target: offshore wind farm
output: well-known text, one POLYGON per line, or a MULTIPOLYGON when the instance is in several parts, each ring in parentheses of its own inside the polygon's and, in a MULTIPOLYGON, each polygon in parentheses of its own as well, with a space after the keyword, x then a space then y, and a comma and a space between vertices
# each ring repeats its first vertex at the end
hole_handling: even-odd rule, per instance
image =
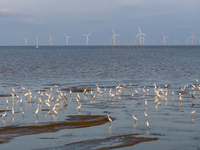
POLYGON ((200 1, 170 1, 166 0, 144 1, 135 0, 115 1, 96 0, 74 1, 70 0, 64 1, 27 1, 25 4, 23 0, 11 1, 2 1, 0 8, 0 111, 0 149, 4 150, 13 149, 39 150, 56 149, 92 149, 137 149, 141 150, 148 149, 184 149, 199 150, 200 133, 200 69, 199 22, 198 18, 200 1))
MULTIPOLYGON (((132 43, 127 45, 131 45, 134 43, 134 45, 137 45, 136 42, 137 44, 136 40, 139 36, 139 43, 138 45, 145 45, 144 42, 146 41, 145 36, 149 36, 146 34, 142 33, 140 28, 138 25, 139 32, 132 42, 130 42, 132 43)), ((176 37, 174 41, 175 42, 171 42, 175 44, 167 44, 166 39, 170 38, 166 36, 162 33, 163 37, 162 41, 158 44, 156 45, 176 45, 178 44, 177 39, 176 37)), ((197 39, 197 38, 193 36, 193 32, 191 32, 191 36, 187 39, 185 40, 188 41, 184 44, 183 45, 193 45, 194 43, 194 39, 198 40, 197 39), (191 39, 191 44, 190 44, 189 40, 191 39)), ((113 42, 106 42, 108 43, 112 43, 110 44, 116 46, 116 36, 122 36, 120 35, 115 33, 114 29, 112 29, 113 35, 111 38, 111 41, 113 38, 113 42)), ((86 35, 87 34, 81 34, 86 37, 86 45, 89 45, 89 35, 93 32, 90 32, 90 33, 86 35)), ((67 36, 65 33, 66 39, 66 46, 70 45, 69 44, 68 39, 72 37, 71 36, 67 36)), ((51 40, 56 38, 52 38, 49 34, 49 40, 48 40, 50 44, 51 47, 52 45, 52 44, 51 40)), ((28 38, 23 38, 25 41, 25 46, 28 46, 27 42, 28 38)), ((155 40, 151 40, 153 41, 152 44, 148 44, 151 45, 155 45, 155 40)), ((36 36, 37 41, 37 45, 35 46, 38 46, 38 37, 36 36)), ((101 45, 99 42, 98 46, 103 45, 103 42, 101 45)), ((123 43, 120 45, 124 45, 123 43)), ((58 46, 60 45, 56 45, 54 46, 58 46)), ((126 46, 127 44, 127 43, 125 44, 126 46)), ((119 44, 119 39, 118 42, 119 44)), ((91 45, 93 45, 92 43, 91 45)), ((45 46, 44 44, 43 46, 45 46)), ((61 44, 60 46, 62 46, 61 44)))

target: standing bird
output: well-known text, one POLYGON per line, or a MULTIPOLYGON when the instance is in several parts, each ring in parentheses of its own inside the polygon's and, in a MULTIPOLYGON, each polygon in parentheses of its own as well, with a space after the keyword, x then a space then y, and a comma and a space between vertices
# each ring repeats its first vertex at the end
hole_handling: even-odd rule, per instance
POLYGON ((12 88, 12 91, 15 92, 15 90, 16 89, 12 88))
POLYGON ((195 110, 190 113, 193 114, 197 111, 195 110))
POLYGON ((110 115, 107 115, 109 123, 110 122, 112 122, 112 119, 108 116, 110 115))
POLYGON ((6 114, 6 110, 5 112, 2 116, 2 118, 4 118, 5 120, 6 114))
POLYGON ((14 108, 12 106, 12 113, 14 117, 14 108))
POLYGON ((147 116, 147 114, 145 110, 144 114, 146 118, 147 116))
POLYGON ((38 116, 39 108, 39 103, 35 112, 36 116, 38 116))
POLYGON ((70 98, 72 93, 72 92, 70 87, 70 98))
POLYGON ((146 125, 148 128, 149 124, 148 120, 147 119, 146 125))
POLYGON ((79 107, 77 104, 77 109, 78 111, 81 107, 81 103, 79 103, 79 107))
POLYGON ((132 116, 136 123, 137 119, 138 120, 133 114, 132 116))
POLYGON ((8 99, 6 97, 6 101, 8 107, 8 99))
POLYGON ((22 112, 22 117, 24 121, 24 112, 22 112))

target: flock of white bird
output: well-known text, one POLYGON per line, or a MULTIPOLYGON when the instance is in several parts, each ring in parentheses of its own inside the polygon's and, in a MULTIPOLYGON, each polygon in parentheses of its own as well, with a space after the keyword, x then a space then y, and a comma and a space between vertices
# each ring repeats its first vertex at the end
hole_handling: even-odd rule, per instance
MULTIPOLYGON (((45 94, 40 90, 33 96, 32 92, 29 89, 27 93, 25 93, 26 89, 22 86, 22 90, 23 90, 21 97, 21 99, 17 93, 16 93, 14 88, 12 88, 13 93, 11 93, 12 98, 11 99, 11 103, 13 104, 12 109, 12 116, 13 118, 15 113, 14 108, 14 103, 20 103, 20 111, 22 115, 23 119, 24 117, 24 111, 22 111, 22 103, 25 102, 34 102, 37 104, 37 108, 35 111, 36 118, 37 118, 40 110, 41 104, 44 103, 46 104, 48 112, 44 115, 48 115, 50 112, 55 118, 58 113, 56 109, 61 103, 59 102, 68 100, 66 94, 67 96, 67 93, 63 93, 58 87, 59 86, 55 85, 55 88, 50 88, 50 93, 45 92, 45 94), (57 97, 54 97, 54 93, 56 92, 57 97), (22 97, 26 97, 23 101, 22 97)), ((156 82, 153 86, 153 88, 155 96, 155 107, 156 107, 161 104, 161 100, 165 100, 165 104, 167 104, 168 98, 168 87, 167 83, 164 87, 158 86, 157 88, 156 82)), ((180 105, 181 105, 182 98, 184 94, 190 94, 191 98, 192 99, 196 99, 195 98, 194 94, 196 90, 200 91, 200 84, 199 86, 198 81, 196 78, 196 83, 187 84, 186 83, 184 87, 180 89, 180 93, 176 91, 177 94, 175 94, 179 97, 180 105)), ((102 95, 102 93, 106 93, 106 89, 105 87, 103 92, 97 84, 96 87, 92 87, 97 89, 94 91, 91 86, 91 89, 87 89, 87 87, 83 90, 84 99, 88 97, 86 96, 91 96, 91 103, 95 103, 95 98, 103 96, 102 95)), ((113 100, 115 99, 115 96, 119 95, 123 95, 124 90, 127 86, 124 84, 119 84, 113 91, 110 87, 109 94, 109 98, 113 100)), ((149 92, 150 88, 145 86, 143 87, 138 87, 134 89, 134 94, 133 92, 131 96, 130 94, 130 98, 139 97, 141 93, 141 88, 143 93, 143 97, 149 94, 149 92)), ((77 91, 76 96, 77 105, 76 110, 77 112, 80 116, 81 103, 81 99, 79 94, 77 91)), ((145 122, 147 128, 149 125, 149 123, 147 119, 147 101, 148 100, 144 99, 145 108, 144 115, 146 119, 145 122)), ((8 107, 9 103, 8 98, 6 98, 6 101, 7 111, 2 115, 3 121, 7 115, 8 107)), ((135 124, 138 119, 133 113, 132 115, 133 120, 134 118, 135 124)), ((111 124, 112 120, 108 114, 107 116, 108 120, 111 124)), ((171 90, 172 100, 174 97, 175 93, 171 90)), ((70 100, 71 100, 71 96, 72 94, 71 87, 69 92, 70 96, 70 100)), ((192 109, 191 114, 193 114, 197 111, 192 109)), ((66 108, 67 104, 64 103, 66 108)))

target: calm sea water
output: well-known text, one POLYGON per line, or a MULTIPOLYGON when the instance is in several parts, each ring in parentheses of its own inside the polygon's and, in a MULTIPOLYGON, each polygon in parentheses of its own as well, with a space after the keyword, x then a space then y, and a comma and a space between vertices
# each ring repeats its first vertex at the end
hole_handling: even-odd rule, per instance
MULTIPOLYGON (((100 139, 113 136, 139 133, 144 137, 158 137, 159 141, 141 143, 130 147, 125 147, 121 149, 144 149, 148 148, 155 149, 180 149, 196 149, 200 148, 200 121, 199 117, 200 111, 200 95, 198 87, 200 80, 200 46, 167 46, 166 48, 162 46, 149 46, 145 47, 119 46, 112 47, 96 46, 60 46, 44 47, 46 46, 37 48, 33 47, 0 47, 0 94, 4 95, 12 93, 16 93, 23 98, 23 104, 22 108, 25 114, 23 121, 20 113, 16 114, 13 121, 11 112, 8 112, 8 116, 0 123, 0 127, 18 125, 22 126, 27 125, 34 125, 40 122, 53 122, 64 121, 67 115, 78 115, 76 108, 76 92, 73 92, 70 99, 69 88, 83 89, 85 88, 92 89, 96 95, 97 93, 96 87, 99 86, 103 92, 102 96, 98 97, 92 102, 89 91, 85 98, 83 93, 79 93, 81 98, 81 102, 82 106, 79 113, 82 115, 92 114, 91 115, 109 115, 117 120, 112 121, 112 127, 107 124, 87 128, 61 130, 60 132, 18 137, 8 143, 0 145, 0 149, 13 149, 17 145, 18 149, 33 149, 52 148, 56 149, 61 146, 75 142, 94 139, 100 139), (50 88, 55 89, 55 85, 66 94, 68 107, 59 109, 57 119, 51 116, 45 117, 45 112, 40 111, 38 120, 36 121, 35 111, 37 108, 37 102, 26 102, 25 93, 31 91, 36 97, 39 90, 50 93, 50 88), (166 91, 165 86, 167 83, 167 100, 159 98, 160 104, 155 103, 156 97, 153 88, 155 83, 166 91), (179 100, 179 94, 182 88, 188 84, 187 92, 182 97, 182 101, 179 100), (116 87, 120 84, 125 84, 123 94, 118 94, 116 87), (143 92, 143 87, 149 87, 149 94, 143 92), (109 93, 110 87, 115 96, 110 98, 109 93), (134 114, 138 119, 136 124, 131 115, 134 114), (54 139, 43 139, 40 137, 54 137, 54 139), (144 115, 145 110, 148 115, 148 120, 144 115), (194 91, 192 91, 192 84, 196 86, 194 91), (197 110, 194 114, 190 115, 192 110, 197 110), (149 127, 146 127, 146 119, 149 123, 149 127), (26 87, 25 91, 22 90, 21 86, 26 87), (191 99, 191 91, 195 98, 191 99), (149 103, 145 107, 145 99, 149 103), (14 87, 15 92, 11 91, 14 87), (172 91, 175 93, 173 96, 172 91)), ((12 106, 16 111, 20 112, 20 104, 16 102, 12 105, 11 100, 11 96, 0 98, 0 110, 11 110, 12 106), (10 101, 6 109, 6 98, 10 101)), ((45 103, 43 104, 40 109, 46 109, 45 103)))

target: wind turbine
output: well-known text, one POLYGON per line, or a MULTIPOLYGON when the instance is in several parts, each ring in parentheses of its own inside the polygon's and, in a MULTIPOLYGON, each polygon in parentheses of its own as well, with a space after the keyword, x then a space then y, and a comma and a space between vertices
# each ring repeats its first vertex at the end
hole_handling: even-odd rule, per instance
POLYGON ((56 38, 52 38, 49 34, 49 40, 47 41, 50 41, 50 47, 51 45, 51 40, 56 38))
POLYGON ((163 38, 162 43, 163 41, 165 46, 165 39, 170 37, 166 37, 163 33, 162 36, 163 34, 163 38))
POLYGON ((177 44, 178 46, 178 42, 177 39, 174 40, 176 46, 177 44))
POLYGON ((141 40, 142 36, 141 38, 142 35, 146 36, 146 34, 142 33, 141 34, 141 30, 139 26, 138 25, 139 30, 139 34, 135 37, 136 39, 139 35, 140 37, 140 45, 143 45, 141 44, 141 40))
POLYGON ((71 36, 67 36, 65 33, 66 39, 67 47, 68 45, 68 38, 71 38, 71 36))
POLYGON ((38 37, 36 36, 37 43, 36 48, 38 48, 38 37))
POLYGON ((144 41, 146 41, 145 38, 146 35, 145 34, 142 38, 143 40, 143 44, 144 46, 144 41))
POLYGON ((87 46, 88 44, 89 39, 88 36, 92 33, 91 31, 88 35, 85 34, 81 34, 87 37, 86 44, 87 46))
POLYGON ((193 36, 193 32, 191 32, 191 36, 187 39, 189 42, 190 37, 191 39, 191 45, 193 45, 193 39, 195 39, 197 38, 193 36))
POLYGON ((120 36, 122 35, 115 34, 114 29, 112 29, 114 35, 113 35, 111 39, 114 38, 114 44, 112 45, 116 45, 115 42, 115 36, 120 36))
POLYGON ((25 38, 23 38, 25 41, 25 46, 27 46, 27 40, 29 37, 25 38))

